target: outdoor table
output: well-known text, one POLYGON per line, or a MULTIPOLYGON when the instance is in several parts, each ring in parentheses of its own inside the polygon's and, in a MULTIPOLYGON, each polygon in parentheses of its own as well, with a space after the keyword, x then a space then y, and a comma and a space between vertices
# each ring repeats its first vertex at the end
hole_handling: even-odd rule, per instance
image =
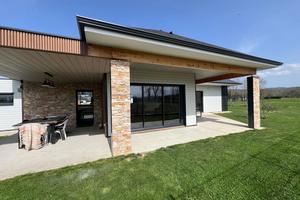
POLYGON ((23 122, 13 125, 14 126, 20 126, 24 124, 31 123, 39 123, 44 124, 55 125, 63 122, 67 117, 65 116, 54 116, 52 117, 35 118, 33 119, 27 120, 23 120, 23 122))
POLYGON ((55 125, 59 124, 66 120, 67 118, 67 116, 52 116, 50 117, 36 118, 28 120, 23 120, 23 122, 13 125, 13 126, 17 127, 22 125, 24 124, 33 123, 48 124, 49 126, 48 136, 47 142, 54 143, 55 143, 55 137, 53 137, 53 136, 55 132, 55 125))

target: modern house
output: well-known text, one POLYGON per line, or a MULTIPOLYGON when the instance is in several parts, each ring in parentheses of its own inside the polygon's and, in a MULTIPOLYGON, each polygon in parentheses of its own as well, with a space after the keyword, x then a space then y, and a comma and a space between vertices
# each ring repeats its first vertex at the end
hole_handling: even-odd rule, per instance
POLYGON ((249 128, 260 128, 259 79, 256 75, 257 71, 277 67, 283 63, 249 55, 205 43, 170 33, 156 30, 133 28, 78 16, 77 20, 80 34, 80 39, 71 38, 55 35, 2 27, 0 29, 0 74, 14 80, 22 81, 23 103, 23 119, 29 119, 37 116, 60 115, 69 115, 69 129, 84 126, 95 126, 104 129, 114 155, 120 155, 132 152, 131 135, 137 131, 173 126, 193 126, 197 124, 196 117, 196 85, 209 82, 244 76, 248 76, 248 110, 249 128))

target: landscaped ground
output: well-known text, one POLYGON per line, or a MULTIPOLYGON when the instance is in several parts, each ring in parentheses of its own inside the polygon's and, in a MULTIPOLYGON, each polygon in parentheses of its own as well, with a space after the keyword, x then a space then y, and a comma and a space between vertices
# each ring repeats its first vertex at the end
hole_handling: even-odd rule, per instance
MULTIPOLYGON (((300 99, 287 99, 267 101, 275 108, 262 122, 267 129, 258 131, 253 131, 194 142, 156 151, 143 157, 132 155, 132 156, 109 159, 62 169, 22 176, 0 182, 0 199, 139 199, 264 199, 300 199, 300 99)), ((246 104, 238 103, 230 108, 234 112, 225 116, 246 122, 246 104)))

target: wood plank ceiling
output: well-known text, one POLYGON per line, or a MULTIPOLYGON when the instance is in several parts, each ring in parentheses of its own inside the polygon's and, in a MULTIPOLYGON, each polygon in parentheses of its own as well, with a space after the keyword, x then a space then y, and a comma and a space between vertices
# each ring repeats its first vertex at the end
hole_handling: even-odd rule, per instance
POLYGON ((96 82, 102 80, 104 73, 110 72, 110 63, 108 59, 96 58, 97 57, 84 56, 72 54, 57 53, 42 51, 0 47, 0 74, 9 78, 18 80, 37 81, 42 81, 45 77, 44 72, 48 72, 54 76, 54 81, 59 82, 96 82))

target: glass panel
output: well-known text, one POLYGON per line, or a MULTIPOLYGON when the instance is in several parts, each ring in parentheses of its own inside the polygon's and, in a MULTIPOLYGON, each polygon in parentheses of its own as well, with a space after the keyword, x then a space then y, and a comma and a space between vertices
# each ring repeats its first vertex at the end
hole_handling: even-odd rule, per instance
POLYGON ((92 105, 92 100, 93 96, 91 91, 78 91, 77 94, 77 98, 78 96, 77 101, 78 101, 77 104, 80 105, 92 105))
POLYGON ((167 126, 177 125, 181 124, 181 121, 179 117, 179 114, 165 114, 164 119, 164 125, 167 126))
POLYGON ((145 85, 144 88, 144 106, 145 122, 144 124, 145 128, 162 126, 162 86, 154 85, 145 85))
POLYGON ((180 124, 180 87, 178 86, 164 86, 164 125, 166 126, 180 124))
POLYGON ((14 105, 13 104, 13 93, 8 94, 6 93, 2 93, 4 94, 0 94, 0 106, 14 105))
POLYGON ((93 92, 88 90, 84 90, 86 91, 77 91, 77 106, 76 110, 77 126, 81 127, 86 126, 92 126, 94 123, 94 117, 93 98, 93 92))
POLYGON ((142 86, 131 86, 131 114, 133 115, 142 114, 142 86))
POLYGON ((134 129, 139 129, 143 128, 143 116, 141 115, 131 115, 131 128, 134 129))
POLYGON ((136 129, 143 128, 143 124, 142 107, 142 86, 133 86, 132 84, 131 89, 131 127, 132 129, 136 129))
POLYGON ((144 117, 145 121, 144 124, 145 128, 159 127, 163 126, 162 119, 162 114, 159 114, 155 115, 145 115, 144 117))
POLYGON ((132 129, 152 128, 166 126, 178 125, 184 123, 184 119, 181 112, 185 108, 180 104, 185 101, 181 101, 182 97, 180 96, 185 93, 182 91, 182 87, 178 86, 147 85, 146 85, 131 85, 131 125, 132 129))
POLYGON ((203 112, 203 92, 201 91, 196 91, 196 111, 199 112, 203 112))

